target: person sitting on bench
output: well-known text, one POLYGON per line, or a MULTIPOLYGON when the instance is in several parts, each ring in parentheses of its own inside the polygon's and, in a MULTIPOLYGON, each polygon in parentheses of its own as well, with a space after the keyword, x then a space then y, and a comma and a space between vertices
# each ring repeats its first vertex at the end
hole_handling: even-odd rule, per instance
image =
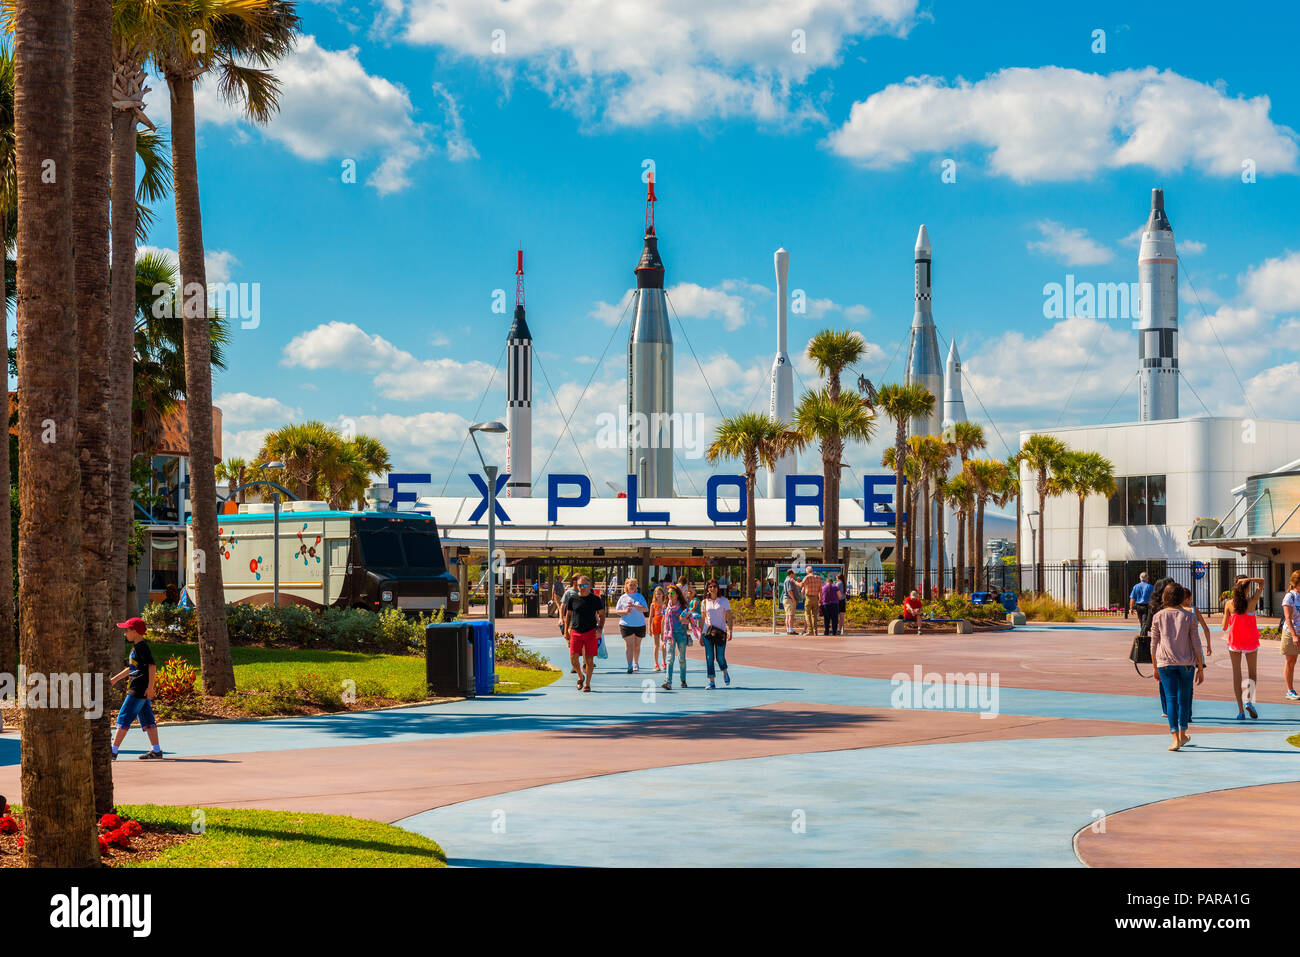
POLYGON ((917 626, 918 634, 920 631, 920 614, 923 604, 916 590, 913 590, 903 603, 903 618, 905 622, 914 622, 917 626))

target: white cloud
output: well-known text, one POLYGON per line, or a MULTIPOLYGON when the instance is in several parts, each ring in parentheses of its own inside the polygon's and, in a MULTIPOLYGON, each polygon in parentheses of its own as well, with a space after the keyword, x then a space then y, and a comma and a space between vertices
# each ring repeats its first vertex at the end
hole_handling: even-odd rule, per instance
MULTIPOLYGON (((361 63, 357 46, 333 52, 320 46, 313 35, 300 36, 295 50, 276 65, 275 72, 281 83, 280 110, 261 130, 265 137, 280 143, 296 156, 313 161, 358 161, 358 174, 364 174, 364 161, 377 161, 365 181, 382 196, 410 186, 409 168, 429 150, 425 140, 431 128, 415 119, 409 92, 402 86, 378 75, 369 73, 361 63)), ((248 127, 239 110, 221 100, 212 81, 204 80, 196 89, 196 115, 200 122, 248 127)))
MULTIPOLYGON (((671 307, 682 319, 721 319, 725 331, 732 332, 744 326, 752 315, 774 316, 775 310, 770 300, 775 296, 771 289, 744 279, 724 279, 717 286, 705 287, 690 281, 667 287, 666 293, 671 307)), ((802 301, 803 312, 797 312, 801 302, 792 296, 790 318, 819 321, 831 312, 837 312, 850 322, 858 323, 870 318, 870 310, 862 304, 843 305, 831 299, 806 297, 802 301)), ((614 326, 625 317, 631 291, 617 303, 595 302, 588 315, 609 326, 614 326)))
POLYGON ((671 286, 666 291, 669 302, 680 318, 722 319, 725 331, 735 331, 746 323, 746 305, 743 297, 727 292, 721 288, 706 288, 694 283, 686 282, 671 286))
POLYGON ((271 423, 278 426, 290 421, 298 420, 303 417, 301 408, 294 408, 275 398, 256 396, 246 392, 236 392, 217 395, 212 402, 221 409, 223 414, 223 424, 240 424, 271 423))
POLYGON ((838 63, 845 49, 856 39, 882 34, 904 35, 913 23, 917 0, 805 0, 793 6, 783 0, 750 0, 744 3, 702 4, 694 0, 662 0, 656 3, 631 3, 626 0, 587 0, 576 7, 554 0, 519 3, 485 3, 480 0, 386 0, 378 29, 394 32, 409 43, 442 47, 456 55, 474 59, 495 70, 508 86, 517 74, 541 89, 554 103, 585 118, 620 126, 637 126, 711 116, 746 116, 779 123, 818 115, 815 106, 799 89, 815 71, 838 63))
POLYGON ((260 450, 264 438, 271 430, 267 428, 257 428, 235 431, 228 431, 223 428, 222 433, 222 454, 225 459, 236 458, 242 458, 249 462, 253 461, 260 450))
POLYGON ((329 369, 375 373, 373 383, 380 395, 387 399, 410 400, 436 397, 452 401, 465 398, 477 398, 493 377, 493 367, 481 361, 460 362, 449 358, 420 360, 380 336, 369 334, 354 324, 334 321, 296 335, 285 347, 280 364, 318 370, 329 369))
POLYGON ((1289 253, 1284 256, 1267 259, 1263 264, 1249 270, 1243 282, 1244 291, 1249 300, 1261 308, 1277 312, 1300 309, 1300 253, 1289 253))
POLYGON ((1213 176, 1238 176, 1246 159, 1254 160, 1260 173, 1297 173, 1297 138, 1292 130, 1269 119, 1269 97, 1230 97, 1220 88, 1152 67, 1101 74, 1050 66, 1005 69, 976 82, 921 76, 891 85, 852 106, 848 121, 827 139, 832 151, 872 168, 888 168, 910 161, 918 154, 946 155, 969 147, 988 151, 987 164, 991 173, 1023 182, 1087 179, 1106 169, 1142 166, 1169 174, 1190 167, 1213 176))
POLYGON ((1115 256, 1111 250, 1088 236, 1084 228, 1070 229, 1053 220, 1042 220, 1034 224, 1044 238, 1026 244, 1030 251, 1039 252, 1052 257, 1070 266, 1097 265, 1111 261, 1115 256))
POLYGON ((442 101, 445 129, 445 142, 448 158, 454 162, 458 162, 478 158, 479 154, 465 132, 463 119, 459 105, 455 99, 442 83, 435 82, 432 87, 433 91, 442 101))

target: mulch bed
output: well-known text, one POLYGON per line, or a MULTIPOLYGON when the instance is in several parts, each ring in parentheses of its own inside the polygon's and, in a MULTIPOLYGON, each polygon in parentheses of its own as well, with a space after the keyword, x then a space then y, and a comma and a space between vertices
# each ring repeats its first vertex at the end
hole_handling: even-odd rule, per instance
MULTIPOLYGON (((142 862, 156 857, 169 848, 201 836, 187 831, 175 831, 152 825, 142 825, 142 833, 130 839, 130 846, 125 848, 119 847, 101 848, 101 862, 104 866, 113 867, 126 863, 142 862)), ((0 868, 17 868, 23 866, 23 856, 19 844, 21 833, 11 834, 0 833, 0 868)), ((12 815, 13 819, 21 823, 23 815, 19 812, 12 815)), ((100 833, 106 833, 102 827, 100 833)))

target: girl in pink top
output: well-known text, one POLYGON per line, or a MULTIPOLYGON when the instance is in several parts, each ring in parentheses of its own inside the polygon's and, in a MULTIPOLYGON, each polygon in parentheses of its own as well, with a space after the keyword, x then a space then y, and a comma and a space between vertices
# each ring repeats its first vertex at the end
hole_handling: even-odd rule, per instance
POLYGON ((1254 705, 1257 674, 1257 653, 1260 646, 1260 637, 1255 613, 1264 584, 1263 578, 1238 577, 1235 582, 1232 597, 1225 603, 1222 630, 1228 633, 1227 645, 1232 663, 1234 691, 1239 710, 1238 719, 1244 721, 1247 711, 1253 720, 1258 714, 1254 705), (1241 661, 1243 654, 1246 658, 1249 677, 1243 688, 1241 661))

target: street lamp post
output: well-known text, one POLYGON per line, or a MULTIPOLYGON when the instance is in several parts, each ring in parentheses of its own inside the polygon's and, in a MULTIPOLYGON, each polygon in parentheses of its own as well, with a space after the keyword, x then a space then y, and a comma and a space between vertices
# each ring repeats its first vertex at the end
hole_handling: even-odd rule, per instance
MULTIPOLYGON (((273 510, 273 601, 274 605, 278 610, 279 602, 279 577, 280 559, 278 547, 279 533, 279 522, 281 506, 281 494, 278 488, 273 488, 272 494, 273 510)), ((284 469, 284 462, 276 461, 264 464, 263 469, 279 471, 284 469)))
POLYGON ((488 506, 487 583, 486 591, 488 619, 495 635, 495 544, 496 484, 498 469, 496 465, 488 465, 484 459, 475 434, 479 432, 498 434, 507 432, 507 427, 498 421, 471 424, 469 431, 487 478, 488 506))

